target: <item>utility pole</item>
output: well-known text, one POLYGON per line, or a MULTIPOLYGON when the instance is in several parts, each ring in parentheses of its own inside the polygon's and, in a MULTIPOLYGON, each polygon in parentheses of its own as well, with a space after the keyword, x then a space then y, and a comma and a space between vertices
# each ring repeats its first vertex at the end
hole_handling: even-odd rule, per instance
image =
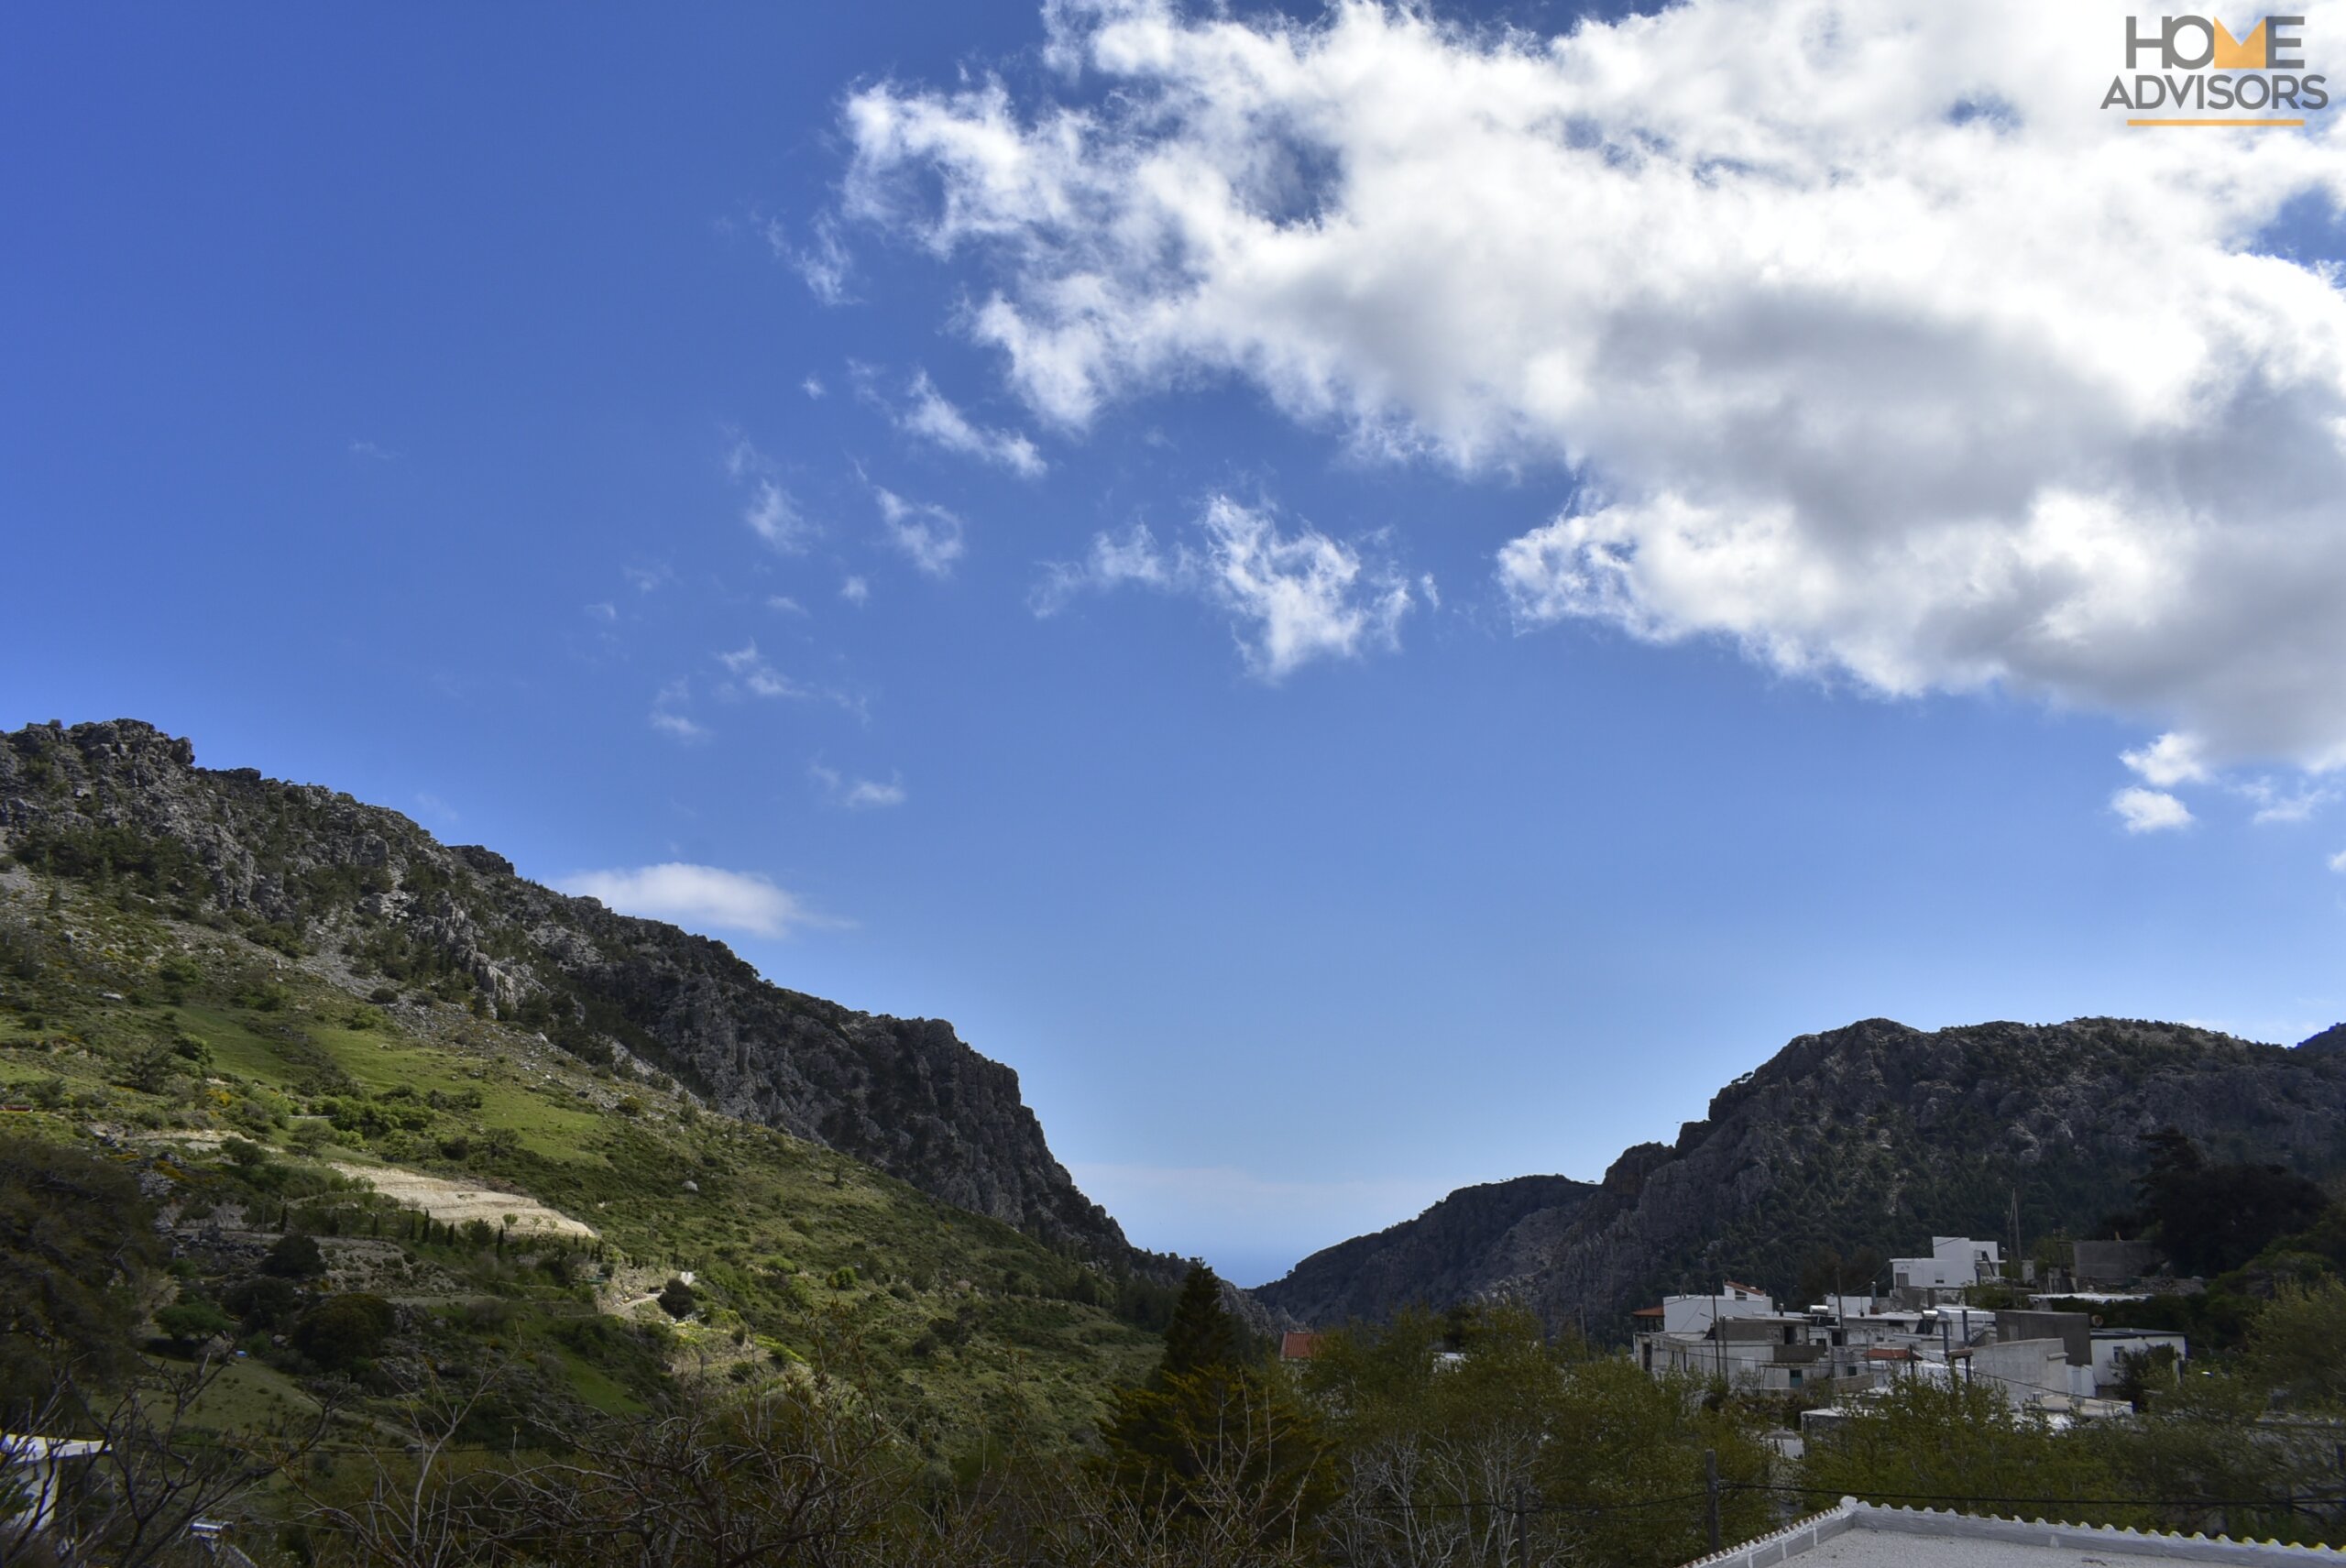
POLYGON ((1709 1552, 1716 1553, 1722 1549, 1720 1506, 1720 1485, 1716 1449, 1705 1449, 1705 1453, 1706 1523, 1709 1552))
POLYGON ((2016 1184, 2012 1190, 2011 1220, 2011 1231, 2012 1248, 2011 1277, 2016 1287, 2024 1277, 2022 1257, 2022 1243, 2018 1193, 2016 1184))

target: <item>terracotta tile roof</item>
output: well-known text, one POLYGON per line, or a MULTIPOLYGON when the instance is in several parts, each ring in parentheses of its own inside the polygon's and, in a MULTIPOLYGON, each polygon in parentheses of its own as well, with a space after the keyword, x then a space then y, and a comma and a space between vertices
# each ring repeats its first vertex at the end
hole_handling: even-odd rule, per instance
POLYGON ((1317 1332, 1288 1332, 1282 1334, 1280 1355, 1283 1360, 1308 1360, 1316 1354, 1322 1335, 1317 1332))

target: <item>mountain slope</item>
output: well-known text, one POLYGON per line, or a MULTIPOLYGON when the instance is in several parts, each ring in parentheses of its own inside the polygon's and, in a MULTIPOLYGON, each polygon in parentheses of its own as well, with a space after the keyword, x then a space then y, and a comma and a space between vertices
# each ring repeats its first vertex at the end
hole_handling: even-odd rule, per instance
POLYGON ((0 846, 27 866, 134 891, 181 918, 225 917, 333 981, 455 1001, 533 1030, 588 1064, 631 1059, 674 1075, 714 1108, 853 1155, 936 1197, 1086 1256, 1121 1264, 1135 1257, 1114 1221, 1083 1196, 1050 1152, 1011 1069, 970 1049, 946 1023, 869 1014, 769 984, 722 944, 527 883, 489 850, 444 846, 403 816, 326 789, 195 767, 192 745, 135 720, 30 727, 0 738, 0 846))
MULTIPOLYGON (((1686 1124, 1674 1145, 1643 1144, 1622 1155, 1593 1194, 1569 1212, 1527 1214, 1473 1257, 1453 1261, 1433 1304, 1506 1293, 1529 1300, 1553 1323, 1583 1322, 1595 1337, 1620 1338, 1630 1309, 1661 1292, 1731 1276, 1790 1295, 1804 1261, 1820 1249, 1912 1254, 1935 1234, 2003 1236, 2016 1191, 2025 1236, 2092 1234, 2102 1216, 2128 1207, 2143 1134, 2173 1124, 2193 1136, 2216 1158, 2281 1162, 2319 1179, 2346 1170, 2346 1056, 2258 1045, 2185 1025, 2088 1018, 2048 1026, 1998 1023, 1925 1033, 1881 1019, 1799 1038, 1713 1098, 1706 1119, 1686 1124)), ((1350 1255, 1344 1243, 1255 1293, 1277 1307, 1382 1301, 1373 1266, 1444 1207, 1375 1238, 1382 1246, 1350 1255), (1354 1258, 1349 1276, 1321 1260, 1354 1258)))
POLYGON ((1536 1268, 1543 1241, 1562 1230, 1599 1189, 1595 1185, 1560 1176, 1530 1176, 1460 1189, 1417 1217, 1370 1235, 1352 1239, 1308 1256, 1280 1280, 1250 1292, 1263 1306, 1308 1322, 1325 1324, 1384 1320, 1409 1304, 1440 1306, 1474 1295, 1492 1276, 1536 1268))
MULTIPOLYGON (((54 878, 0 861, 0 1188, 38 1161, 40 1146, 76 1147, 136 1176, 147 1212, 108 1216, 169 1248, 168 1279, 148 1259, 120 1292, 131 1318, 152 1313, 151 1330, 70 1312, 58 1324, 104 1364, 192 1311, 191 1343, 222 1333, 238 1343, 225 1417, 263 1422, 334 1393, 313 1381, 337 1365, 301 1337, 301 1320, 339 1299, 381 1297, 394 1331, 356 1390, 350 1428, 363 1442, 400 1419, 390 1394, 419 1363, 489 1379, 516 1425, 641 1408, 675 1392, 674 1373, 769 1388, 817 1363, 843 1371, 933 1453, 1013 1421, 1050 1442, 1087 1442, 1113 1389, 1153 1365, 1175 1290, 1123 1270, 1091 1267, 1008 1225, 937 1200, 847 1156, 784 1132, 709 1112, 663 1073, 588 1063, 517 1022, 499 1023, 452 1000, 336 979, 258 940, 267 931, 170 916, 125 883, 54 878), (315 1242, 314 1266, 288 1273, 266 1259, 303 1236, 315 1242)), ((41 1277, 21 1229, 1 1239, 16 1280, 41 1277)), ((31 1287, 16 1306, 82 1299, 74 1289, 31 1287)), ((0 1356, 0 1384, 26 1370, 23 1357, 0 1356)), ((37 1398, 39 1383, 0 1393, 37 1398)))

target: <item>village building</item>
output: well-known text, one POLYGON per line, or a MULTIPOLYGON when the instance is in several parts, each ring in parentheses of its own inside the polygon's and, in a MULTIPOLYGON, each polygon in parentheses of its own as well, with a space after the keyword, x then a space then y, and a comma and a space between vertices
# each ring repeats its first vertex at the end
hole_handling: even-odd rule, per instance
POLYGON ((1806 1412, 1803 1431, 1828 1431, 1848 1415, 1846 1406, 1905 1377, 1986 1385, 2014 1406, 2061 1423, 2131 1413, 2120 1389, 2140 1367, 2188 1358, 2187 1344, 2180 1334, 2104 1324, 2100 1314, 2048 1309, 2043 1297, 2029 1310, 1974 1306, 1963 1299, 1964 1291, 1998 1277, 2003 1264, 1996 1243, 1935 1236, 1930 1257, 1892 1260, 1893 1301, 1843 1294, 1803 1309, 1781 1309, 1764 1290, 1729 1281, 1712 1292, 1674 1295, 1634 1313, 1633 1357, 1650 1375, 1718 1379, 1753 1392, 1830 1394, 1836 1407, 1806 1412))

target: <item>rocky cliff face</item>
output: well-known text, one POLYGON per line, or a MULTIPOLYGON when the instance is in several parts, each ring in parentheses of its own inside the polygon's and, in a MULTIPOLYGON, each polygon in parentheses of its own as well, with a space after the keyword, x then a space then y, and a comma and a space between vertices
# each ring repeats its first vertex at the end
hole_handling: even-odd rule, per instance
POLYGON ((27 864, 111 884, 186 917, 232 921, 301 962, 350 977, 474 999, 592 1061, 624 1055, 670 1073, 725 1112, 784 1129, 858 1157, 939 1198, 1103 1262, 1158 1262, 1133 1253, 1112 1217, 1084 1198, 1049 1151, 1012 1069, 969 1048, 946 1022, 872 1015, 769 984, 722 944, 520 880, 505 859, 481 847, 444 847, 403 816, 323 788, 194 767, 192 745, 133 720, 71 727, 33 726, 0 738, 0 845, 27 864))
MULTIPOLYGON (((1595 1338, 1622 1338, 1629 1310, 1662 1293, 1733 1277, 1787 1295, 1812 1253, 1869 1246, 1896 1256, 1926 1249, 1931 1234, 2005 1235, 2016 1190, 2024 1236, 2093 1234, 2102 1216, 2128 1207, 2143 1134, 2172 1124, 2193 1135, 2215 1158, 2281 1162, 2317 1179, 2346 1170, 2346 1053, 2283 1049, 2176 1025, 2090 1018, 2048 1027, 2000 1023, 1924 1033, 1881 1019, 1800 1038, 1713 1098, 1706 1119, 1685 1125, 1674 1146, 1642 1145, 1627 1152, 1582 1201, 1523 1213, 1475 1255, 1453 1261, 1433 1303, 1508 1294, 1531 1301, 1553 1324, 1582 1323, 1595 1338)), ((1417 1222, 1324 1252, 1257 1295, 1321 1320, 1392 1299, 1376 1281, 1379 1260, 1419 1244, 1409 1233, 1442 1212, 1442 1204, 1417 1222)))

